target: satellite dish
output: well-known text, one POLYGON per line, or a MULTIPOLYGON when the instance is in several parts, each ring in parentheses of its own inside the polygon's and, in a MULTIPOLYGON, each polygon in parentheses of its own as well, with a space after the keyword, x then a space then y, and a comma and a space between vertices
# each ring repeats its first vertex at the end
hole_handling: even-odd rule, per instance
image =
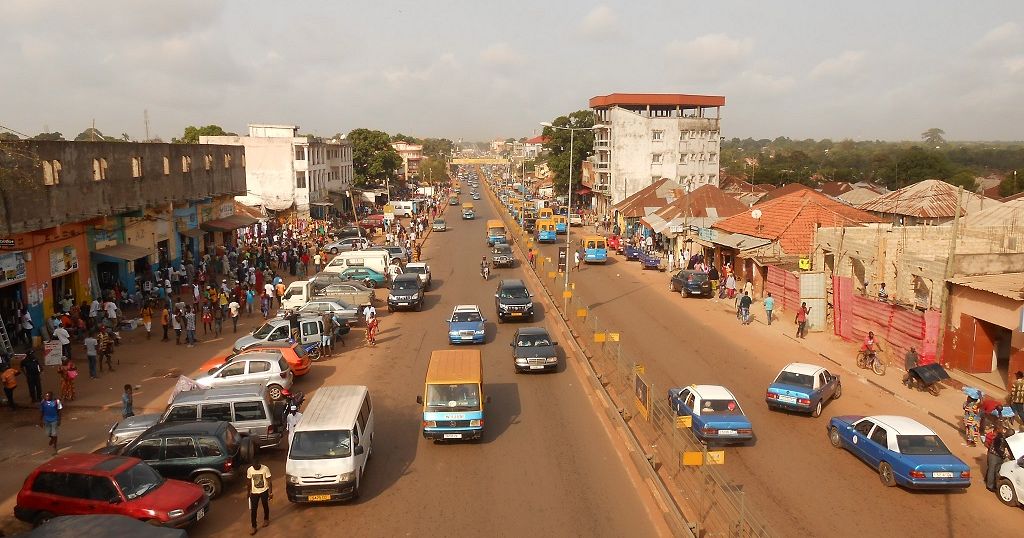
POLYGON ((759 220, 762 216, 762 211, 759 209, 753 209, 751 213, 752 218, 759 220))

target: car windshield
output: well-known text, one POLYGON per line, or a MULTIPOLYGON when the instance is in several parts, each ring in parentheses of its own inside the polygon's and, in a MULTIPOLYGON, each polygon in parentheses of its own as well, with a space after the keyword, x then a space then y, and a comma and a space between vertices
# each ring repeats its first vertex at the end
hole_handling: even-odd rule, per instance
POLYGON ((505 245, 501 245, 493 249, 493 254, 503 255, 507 255, 511 254, 511 248, 505 245))
POLYGON ((694 272, 692 273, 685 273, 681 276, 689 282, 693 282, 702 283, 708 280, 707 275, 702 272, 694 272))
POLYGON ((304 431, 296 432, 291 442, 288 457, 297 460, 324 459, 344 458, 351 456, 351 433, 347 430, 325 430, 323 431, 304 431))
POLYGON ((726 400, 701 400, 700 416, 713 416, 738 415, 742 415, 742 411, 738 405, 734 400, 726 400))
POLYGON ((478 322, 482 321, 481 315, 477 312, 454 312, 452 318, 452 322, 478 322))
POLYGON ((468 411, 480 409, 480 401, 478 384, 473 383, 460 384, 428 385, 427 389, 426 410, 431 411, 468 411))
POLYGON ((516 342, 517 347, 530 347, 547 346, 551 345, 550 337, 546 334, 520 334, 517 339, 516 342))
POLYGON ((417 290, 419 285, 417 281, 403 280, 398 280, 393 282, 392 289, 395 290, 400 290, 404 291, 409 290, 417 290))
POLYGON ((500 294, 500 298, 507 299, 525 299, 529 298, 529 293, 526 288, 522 287, 508 287, 502 289, 500 294))
POLYGON ((804 374, 786 371, 781 371, 774 383, 793 385, 809 389, 814 387, 814 377, 804 374))
POLYGON ((436 219, 434 222, 434 224, 442 225, 446 223, 445 222, 443 219, 436 219))
POLYGON ((166 480, 149 465, 141 462, 116 475, 115 479, 127 499, 132 500, 138 498, 159 487, 166 480))
POLYGON ((420 266, 406 266, 405 273, 422 274, 426 274, 426 267, 420 266))
POLYGON ((269 323, 265 323, 256 330, 252 335, 258 338, 263 339, 269 336, 276 327, 277 326, 269 323))
POLYGON ((950 454, 948 449, 937 435, 897 435, 897 443, 901 454, 909 455, 946 455, 950 454))

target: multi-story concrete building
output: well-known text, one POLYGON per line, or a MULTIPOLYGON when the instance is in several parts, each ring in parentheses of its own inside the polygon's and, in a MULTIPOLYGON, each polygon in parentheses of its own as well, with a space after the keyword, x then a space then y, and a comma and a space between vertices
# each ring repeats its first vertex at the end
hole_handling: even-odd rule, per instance
POLYGON ((402 159, 402 170, 401 168, 402 179, 407 180, 418 175, 420 164, 423 157, 423 144, 415 144, 403 141, 399 141, 390 143, 402 159))
POLYGON ((720 109, 726 103, 723 96, 672 94, 614 94, 592 97, 589 102, 598 123, 607 126, 595 132, 594 163, 598 176, 594 185, 594 208, 600 212, 607 212, 609 208, 659 179, 669 178, 691 190, 706 184, 719 185, 720 109))
POLYGON ((281 211, 293 209, 300 215, 309 215, 311 206, 322 207, 329 205, 329 190, 340 192, 350 189, 353 175, 351 143, 341 140, 326 140, 308 136, 298 136, 298 126, 288 125, 249 124, 249 136, 200 136, 200 144, 219 144, 244 146, 249 162, 246 172, 247 193, 237 199, 247 206, 258 206, 268 210, 281 211))
POLYGON ((63 309, 62 301, 70 295, 77 304, 118 287, 129 294, 135 290, 136 278, 150 275, 153 270, 195 259, 202 253, 231 241, 234 229, 254 223, 255 219, 234 213, 234 196, 245 193, 245 155, 243 147, 216 145, 109 142, 26 141, 4 143, 0 151, 6 174, 0 193, 0 316, 8 322, 16 309, 27 308, 33 319, 37 336, 45 318, 63 309))

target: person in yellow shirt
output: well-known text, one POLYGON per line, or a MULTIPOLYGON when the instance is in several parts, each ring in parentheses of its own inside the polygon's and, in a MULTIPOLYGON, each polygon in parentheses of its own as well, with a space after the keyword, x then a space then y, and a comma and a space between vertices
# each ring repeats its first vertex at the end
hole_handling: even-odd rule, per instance
POLYGON ((286 286, 283 282, 279 282, 275 287, 276 295, 279 307, 281 306, 283 296, 286 290, 286 286))
POLYGON ((0 382, 2 382, 4 392, 9 406, 11 410, 16 410, 17 407, 13 399, 15 389, 17 385, 17 381, 16 377, 21 374, 20 370, 16 369, 12 366, 8 366, 0 375, 0 382))
POLYGON ((143 322, 144 327, 146 331, 146 336, 147 340, 151 338, 151 332, 152 324, 153 312, 151 304, 147 301, 141 311, 141 315, 143 322))

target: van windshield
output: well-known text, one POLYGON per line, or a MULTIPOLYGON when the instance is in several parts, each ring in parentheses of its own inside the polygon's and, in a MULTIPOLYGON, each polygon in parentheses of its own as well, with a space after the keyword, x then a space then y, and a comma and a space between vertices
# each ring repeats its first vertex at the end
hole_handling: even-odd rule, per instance
POLYGON ((290 445, 289 454, 289 459, 301 460, 345 458, 351 456, 351 435, 349 430, 338 430, 328 431, 301 431, 295 433, 290 445))
POLYGON ((478 385, 474 383, 459 384, 427 385, 426 411, 471 411, 480 409, 480 398, 478 385))

